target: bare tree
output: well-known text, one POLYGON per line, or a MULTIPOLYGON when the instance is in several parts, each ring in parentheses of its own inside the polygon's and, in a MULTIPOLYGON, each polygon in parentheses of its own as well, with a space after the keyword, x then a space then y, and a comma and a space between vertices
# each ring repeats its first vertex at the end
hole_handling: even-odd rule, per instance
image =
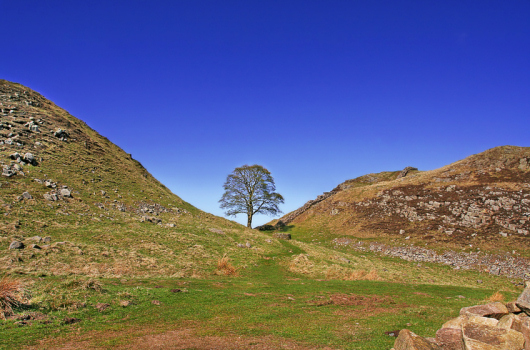
POLYGON ((225 210, 226 216, 234 216, 242 213, 247 214, 247 227, 251 229, 252 219, 253 215, 258 214, 276 215, 281 213, 277 205, 285 202, 283 196, 276 192, 274 180, 269 171, 265 168, 259 165, 245 166, 235 168, 233 172, 229 174, 223 187, 225 191, 220 201, 220 207, 225 210))

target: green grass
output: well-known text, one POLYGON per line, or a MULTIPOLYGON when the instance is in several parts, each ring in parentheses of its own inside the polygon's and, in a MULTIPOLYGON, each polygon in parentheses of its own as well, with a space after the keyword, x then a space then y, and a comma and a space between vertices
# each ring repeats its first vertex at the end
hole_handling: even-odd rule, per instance
MULTIPOLYGON (((314 346, 329 346, 340 349, 377 349, 390 348, 395 340, 383 332, 406 328, 424 336, 432 336, 444 321, 457 316, 460 308, 484 302, 496 290, 437 285, 392 283, 381 281, 360 281, 322 280, 291 273, 278 262, 285 253, 263 261, 250 268, 240 277, 211 276, 207 279, 136 278, 127 280, 109 279, 97 279, 104 286, 102 291, 80 288, 84 279, 72 278, 65 281, 53 276, 36 280, 32 286, 35 301, 31 308, 20 312, 40 311, 50 316, 51 323, 19 327, 12 321, 3 321, 0 325, 1 342, 0 349, 13 349, 32 344, 43 337, 66 338, 77 332, 82 336, 96 331, 112 333, 110 337, 92 340, 91 346, 106 348, 126 344, 131 340, 129 333, 143 327, 153 332, 162 332, 182 325, 193 324, 199 336, 261 336, 270 335, 314 346), (381 298, 371 305, 341 305, 324 303, 334 295, 356 295, 381 298), (81 318, 81 323, 66 325, 61 321, 66 317, 81 318), (98 303, 110 303, 110 308, 100 313, 93 306, 98 303), (125 308, 119 306, 119 300, 132 300, 132 305, 125 308), (86 303, 87 307, 73 308, 76 301, 86 303), (169 290, 186 288, 187 292, 173 293, 169 290), (160 301, 160 306, 151 304, 152 299, 160 301), (64 307, 58 302, 64 299, 64 307)), ((296 254, 300 252, 294 244, 283 243, 296 254)), ((516 293, 504 292, 508 300, 515 297, 516 293)))

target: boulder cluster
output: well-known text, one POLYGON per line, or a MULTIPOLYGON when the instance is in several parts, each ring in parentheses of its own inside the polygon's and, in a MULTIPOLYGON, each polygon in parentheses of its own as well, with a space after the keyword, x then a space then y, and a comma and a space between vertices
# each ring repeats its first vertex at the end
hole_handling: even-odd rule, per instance
POLYGON ((527 283, 526 288, 516 301, 507 303, 495 302, 483 305, 465 307, 460 310, 460 316, 445 323, 436 333, 436 338, 424 338, 406 329, 400 331, 392 350, 530 350, 530 284, 527 283))

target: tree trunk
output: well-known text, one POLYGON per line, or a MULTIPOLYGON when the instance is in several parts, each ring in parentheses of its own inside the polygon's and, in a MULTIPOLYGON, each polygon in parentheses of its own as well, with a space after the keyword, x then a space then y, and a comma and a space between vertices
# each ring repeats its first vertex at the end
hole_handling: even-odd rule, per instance
POLYGON ((252 225, 252 214, 248 213, 247 214, 247 228, 251 228, 250 229, 252 228, 251 223, 252 225))

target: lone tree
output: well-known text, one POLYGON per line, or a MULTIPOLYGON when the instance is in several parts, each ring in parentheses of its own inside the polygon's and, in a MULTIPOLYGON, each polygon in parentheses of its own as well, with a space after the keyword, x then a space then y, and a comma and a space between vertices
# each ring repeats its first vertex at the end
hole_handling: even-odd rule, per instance
POLYGON ((225 191, 219 202, 222 209, 226 209, 225 214, 229 216, 233 216, 244 213, 247 214, 247 227, 251 228, 253 214, 260 214, 275 215, 281 213, 278 207, 279 204, 284 203, 284 197, 278 193, 274 192, 276 190, 274 180, 269 171, 260 165, 245 166, 235 168, 233 172, 229 174, 223 187, 225 191))

